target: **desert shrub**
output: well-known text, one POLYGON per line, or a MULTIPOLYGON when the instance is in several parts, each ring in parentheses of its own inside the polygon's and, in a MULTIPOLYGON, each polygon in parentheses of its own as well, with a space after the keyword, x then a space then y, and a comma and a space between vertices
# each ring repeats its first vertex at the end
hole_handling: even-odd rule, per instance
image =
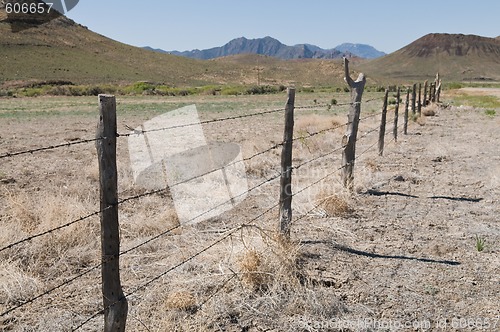
POLYGON ((249 88, 246 90, 246 94, 254 95, 257 94, 263 94, 276 93, 278 92, 278 88, 273 86, 265 85, 263 86, 253 86, 249 88))
POLYGON ((300 92, 309 93, 313 93, 315 92, 314 88, 310 87, 302 87, 300 90, 300 92))
POLYGON ((151 83, 142 81, 141 82, 137 82, 124 88, 124 92, 127 94, 143 94, 144 92, 148 93, 152 93, 156 88, 156 85, 155 85, 151 83))
POLYGON ((35 97, 39 96, 43 94, 43 89, 41 88, 25 88, 20 91, 20 95, 26 97, 35 97))
POLYGON ((244 89, 243 87, 225 86, 227 87, 223 87, 220 92, 221 95, 240 95, 245 93, 244 89))

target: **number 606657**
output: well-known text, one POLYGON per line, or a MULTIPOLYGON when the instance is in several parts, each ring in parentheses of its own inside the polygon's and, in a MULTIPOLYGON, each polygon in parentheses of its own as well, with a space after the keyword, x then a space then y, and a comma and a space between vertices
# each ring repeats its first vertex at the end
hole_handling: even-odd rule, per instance
POLYGON ((5 6, 6 14, 41 14, 50 13, 54 3, 45 3, 47 4, 39 3, 12 3, 8 2, 5 6))

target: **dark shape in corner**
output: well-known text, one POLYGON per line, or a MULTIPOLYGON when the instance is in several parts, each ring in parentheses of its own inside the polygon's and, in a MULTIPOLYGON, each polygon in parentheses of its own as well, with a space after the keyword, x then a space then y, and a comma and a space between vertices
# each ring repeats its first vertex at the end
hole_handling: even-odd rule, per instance
POLYGON ((0 8, 6 12, 7 18, 3 21, 10 24, 12 32, 16 33, 22 31, 40 26, 65 14, 75 7, 78 4, 79 0, 53 0, 49 1, 33 0, 6 0, 1 3, 0 8))

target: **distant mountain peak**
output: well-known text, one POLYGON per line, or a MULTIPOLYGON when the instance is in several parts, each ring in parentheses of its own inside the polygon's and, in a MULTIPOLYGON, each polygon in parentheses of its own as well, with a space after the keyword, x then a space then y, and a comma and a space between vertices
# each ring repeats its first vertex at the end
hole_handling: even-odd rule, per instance
POLYGON ((386 53, 379 51, 370 45, 364 44, 344 43, 334 48, 342 52, 349 52, 359 57, 363 58, 372 59, 384 56, 386 53))
POLYGON ((204 60, 233 55, 244 54, 256 54, 270 56, 286 60, 291 59, 331 59, 340 58, 344 56, 352 56, 373 58, 379 56, 385 55, 385 53, 377 51, 372 47, 368 45, 354 44, 353 51, 349 49, 323 49, 317 46, 310 44, 299 44, 292 46, 285 45, 278 40, 270 36, 266 36, 262 38, 248 39, 244 37, 235 38, 224 45, 220 47, 209 48, 211 49, 184 51, 183 52, 175 51, 168 52, 148 47, 144 47, 150 50, 174 54, 175 55, 204 60))

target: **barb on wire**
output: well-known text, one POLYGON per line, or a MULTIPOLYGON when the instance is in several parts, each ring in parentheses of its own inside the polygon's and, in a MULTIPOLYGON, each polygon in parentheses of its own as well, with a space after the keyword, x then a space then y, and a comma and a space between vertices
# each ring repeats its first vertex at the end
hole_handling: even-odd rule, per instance
POLYGON ((87 139, 70 142, 62 143, 54 145, 25 150, 24 151, 10 152, 5 153, 0 155, 0 159, 1 159, 18 156, 28 154, 33 154, 33 153, 45 151, 57 149, 65 147, 69 147, 75 145, 94 142, 101 140, 106 139, 105 137, 99 137, 101 138, 87 139))

